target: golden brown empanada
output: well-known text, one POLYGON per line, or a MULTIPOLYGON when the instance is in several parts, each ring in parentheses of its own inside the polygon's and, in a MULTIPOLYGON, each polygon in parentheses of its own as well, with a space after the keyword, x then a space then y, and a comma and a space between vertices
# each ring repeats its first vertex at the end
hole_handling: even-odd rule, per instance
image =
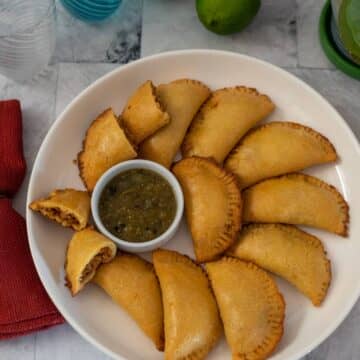
POLYGON ((241 227, 241 212, 242 208, 241 195, 234 176, 218 166, 215 162, 208 159, 196 157, 191 157, 182 160, 174 165, 173 171, 180 183, 184 192, 186 216, 193 240, 196 259, 200 262, 212 260, 221 254, 230 246, 234 243, 241 227))
POLYGON ((189 258, 174 251, 164 250, 160 249, 153 252, 153 261, 156 273, 159 279, 161 288, 164 311, 165 335, 165 360, 190 359, 196 360, 204 358, 217 341, 222 331, 221 323, 216 303, 210 287, 209 281, 203 269, 197 265, 189 258))
POLYGON ((205 266, 211 282, 224 326, 225 335, 232 352, 232 358, 242 360, 261 360, 266 358, 274 349, 282 337, 284 322, 285 304, 282 296, 278 290, 275 281, 263 270, 251 263, 228 257, 224 257, 220 260, 208 263, 205 266))
POLYGON ((317 178, 303 174, 296 173, 285 175, 263 181, 247 189, 243 193, 243 207, 244 205, 243 218, 244 222, 283 223, 295 224, 311 226, 323 229, 343 236, 347 236, 347 228, 349 220, 349 210, 346 202, 338 191, 332 186, 324 182, 317 178))
POLYGON ((92 281, 98 285, 120 306, 126 310, 144 332, 155 344, 158 350, 164 350, 164 339, 163 310, 160 287, 152 264, 146 261, 137 255, 122 253, 114 258, 110 263, 101 265, 92 281))
POLYGON ((116 245, 111 241, 95 230, 91 227, 84 228, 85 229, 75 233, 68 244, 66 255, 65 268, 65 275, 66 285, 74 297, 93 277, 97 269, 101 263, 106 263, 112 260, 116 254, 116 245))
POLYGON ((185 138, 182 147, 182 153, 184 157, 195 156, 210 157, 214 158, 217 162, 221 163, 241 138, 250 128, 270 114, 274 110, 274 105, 268 96, 259 94, 256 89, 249 88, 242 86, 237 87, 221 89, 214 92, 202 107, 192 123, 188 133, 185 138))
POLYGON ((73 189, 58 189, 51 192, 48 197, 39 199, 32 202, 29 206, 32 210, 40 212, 44 216, 59 223, 60 224, 65 227, 70 227, 77 231, 85 228, 88 222, 90 211, 90 199, 89 194, 85 191, 81 191, 73 189))
POLYGON ((150 80, 142 84, 128 100, 121 117, 122 124, 123 124, 132 140, 137 144, 138 144, 164 126, 169 122, 169 114, 163 110, 161 105, 157 100, 155 88, 150 80))
POLYGON ((138 155, 127 138, 123 130, 119 125, 118 121, 112 109, 107 109, 91 124, 87 131, 83 144, 83 149, 78 155, 78 164, 81 177, 88 191, 92 191, 97 181, 105 171, 117 163, 134 158, 138 155))
POLYGON ((327 258, 323 245, 319 239, 291 225, 275 224, 251 224, 244 227, 241 232, 237 243, 227 251, 228 254, 253 263, 284 278, 293 284, 317 306, 321 304, 326 295, 331 279, 331 273, 330 262, 327 258))
POLYGON ((156 90, 157 95, 160 102, 169 114, 171 119, 170 123, 164 127, 147 139, 140 145, 139 152, 141 157, 147 159, 157 162, 166 167, 170 166, 176 154, 179 149, 187 130, 193 118, 202 104, 210 94, 209 88, 199 81, 187 79, 179 79, 166 84, 159 85, 156 90))
POLYGON ((240 143, 230 154, 225 163, 225 167, 238 176, 239 181, 241 188, 245 188, 264 179, 292 172, 301 170, 313 165, 335 161, 337 157, 335 149, 329 140, 311 128, 296 123, 286 122, 270 122, 255 129, 245 136, 240 143))

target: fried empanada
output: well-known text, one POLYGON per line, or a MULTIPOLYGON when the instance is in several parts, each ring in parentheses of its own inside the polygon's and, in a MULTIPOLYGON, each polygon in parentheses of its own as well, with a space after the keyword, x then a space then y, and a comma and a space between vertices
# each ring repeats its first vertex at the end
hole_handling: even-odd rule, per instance
POLYGON ((231 150, 248 130, 271 113, 274 109, 274 105, 268 96, 258 93, 256 89, 240 86, 238 87, 221 89, 214 92, 202 107, 192 123, 188 133, 185 138, 182 147, 182 153, 184 157, 194 156, 211 157, 221 164, 231 150))
POLYGON ((189 258, 174 251, 164 250, 160 249, 153 252, 153 261, 156 273, 159 278, 164 309, 165 339, 165 360, 190 359, 199 360, 204 358, 218 340, 222 331, 222 327, 215 299, 210 287, 209 281, 203 269, 197 265, 189 258))
POLYGON ((223 259, 205 264, 220 311, 220 315, 224 325, 225 335, 232 352, 232 358, 242 360, 261 360, 266 358, 275 348, 282 336, 284 323, 285 303, 277 288, 275 281, 263 270, 251 263, 228 257, 221 258, 223 259))
POLYGON ((244 222, 283 223, 305 225, 323 229, 343 236, 347 236, 347 228, 349 220, 349 210, 346 202, 336 188, 324 182, 317 178, 303 174, 296 173, 265 180, 247 189, 243 193, 243 207, 244 205, 243 218, 244 222))
POLYGON ((112 109, 107 109, 91 124, 87 131, 83 144, 83 149, 78 155, 78 164, 81 177, 88 191, 92 191, 97 181, 105 171, 117 163, 127 160, 135 158, 137 154, 129 140, 127 138, 124 131, 120 126, 116 117, 112 109))
POLYGON ((242 208, 241 195, 234 176, 218 166, 215 162, 208 159, 196 157, 191 157, 182 160, 174 165, 173 171, 180 183, 184 193, 186 218, 191 231, 196 259, 200 262, 212 260, 221 254, 234 243, 241 227, 241 214, 242 208))
POLYGON ((39 212, 44 216, 55 221, 65 227, 70 227, 78 231, 84 229, 87 225, 90 212, 90 199, 89 195, 86 191, 82 191, 71 189, 58 189, 51 192, 48 197, 39 199, 32 202, 29 206, 32 210, 39 212))
POLYGON ((271 122, 255 129, 245 136, 240 143, 230 154, 225 163, 225 167, 238 176, 239 181, 241 188, 245 188, 264 179, 292 172, 301 170, 310 166, 318 164, 336 161, 337 157, 335 149, 329 140, 311 128, 296 123, 286 122, 271 122))
POLYGON ((121 120, 124 127, 133 141, 138 144, 170 122, 168 113, 164 111, 156 96, 156 90, 152 82, 150 80, 142 84, 128 100, 122 113, 121 120))
POLYGON ((228 254, 253 263, 284 278, 294 285, 306 296, 310 299, 315 306, 319 306, 325 297, 331 280, 331 273, 330 262, 327 258, 323 245, 319 239, 291 225, 275 224, 251 224, 244 227, 240 233, 238 241, 232 248, 227 251, 228 254))
POLYGON ((106 263, 112 260, 116 254, 116 245, 111 241, 95 230, 91 227, 86 227, 88 228, 75 233, 69 242, 66 253, 65 270, 65 275, 66 285, 74 297, 93 277, 97 269, 101 263, 106 263))
POLYGON ((114 258, 110 263, 101 266, 92 280, 105 291, 113 300, 113 301, 126 310, 148 337, 154 342, 157 349, 164 351, 164 339, 163 310, 160 287, 152 264, 146 261, 137 255, 121 253, 114 258))
POLYGON ((147 159, 157 162, 168 168, 171 164, 176 154, 179 149, 187 130, 193 118, 202 104, 210 94, 209 88, 199 81, 187 79, 180 79, 169 83, 159 85, 156 90, 159 100, 169 114, 171 119, 169 124, 144 141, 140 146, 139 151, 141 157, 147 159))

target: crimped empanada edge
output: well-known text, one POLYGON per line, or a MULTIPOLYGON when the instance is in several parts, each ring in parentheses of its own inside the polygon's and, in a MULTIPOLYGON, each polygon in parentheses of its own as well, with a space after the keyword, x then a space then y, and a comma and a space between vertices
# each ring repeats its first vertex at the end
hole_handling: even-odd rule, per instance
POLYGON ((83 160, 83 156, 84 156, 87 144, 87 141, 90 129, 92 128, 92 126, 101 120, 103 115, 104 115, 109 111, 113 111, 111 107, 110 107, 106 109, 101 113, 91 122, 86 131, 85 134, 84 138, 82 142, 82 147, 80 151, 77 155, 77 163, 79 171, 79 175, 88 192, 91 192, 87 183, 87 179, 86 178, 84 169, 85 167, 83 160))
MULTIPOLYGON (((276 328, 276 334, 272 336, 268 336, 264 339, 262 343, 258 345, 255 349, 250 352, 246 353, 233 354, 233 359, 247 359, 247 355, 248 356, 253 354, 258 355, 259 351, 263 351, 265 345, 271 344, 267 350, 263 353, 262 353, 260 358, 264 358, 273 352, 276 347, 280 341, 283 335, 284 331, 284 326, 285 312, 286 304, 283 296, 279 290, 275 281, 267 272, 258 266, 251 262, 243 260, 230 256, 224 256, 220 259, 209 263, 209 264, 217 262, 220 263, 222 262, 227 263, 241 263, 250 269, 256 271, 264 280, 263 284, 266 285, 265 289, 270 289, 271 294, 277 296, 280 301, 275 304, 281 309, 281 316, 274 319, 272 317, 272 322, 275 322, 276 328)), ((211 276, 209 276, 211 285, 212 283, 211 276)), ((206 269, 208 264, 204 264, 206 269)))
POLYGON ((348 237, 348 226, 350 218, 349 213, 349 206, 341 194, 334 186, 323 181, 313 176, 308 175, 300 173, 293 173, 291 174, 283 175, 284 177, 293 178, 301 178, 305 181, 318 186, 327 190, 334 195, 338 203, 340 209, 340 213, 344 216, 341 222, 341 227, 336 233, 344 237, 348 237))
MULTIPOLYGON (((175 250, 169 250, 161 248, 157 249, 152 252, 152 256, 163 253, 163 254, 167 254, 167 256, 171 257, 171 260, 176 263, 179 263, 191 266, 191 267, 199 272, 200 271, 207 278, 209 277, 208 276, 206 272, 202 267, 202 266, 189 256, 185 254, 182 254, 175 250)), ((212 291, 211 287, 209 285, 209 289, 212 291)), ((155 265, 153 265, 154 267, 155 269, 155 265)))
MULTIPOLYGON (((210 293, 213 298, 215 303, 219 321, 219 333, 215 334, 208 346, 197 350, 189 354, 187 354, 186 359, 191 360, 197 360, 201 359, 211 350, 218 340, 220 336, 222 330, 222 326, 220 314, 216 301, 215 295, 211 286, 210 281, 208 274, 202 266, 198 264, 191 258, 187 254, 182 254, 174 250, 169 250, 160 248, 152 251, 152 257, 156 253, 165 253, 172 258, 176 262, 189 266, 200 274, 204 275, 207 281, 207 287, 210 293)), ((157 278, 159 278, 157 274, 155 269, 155 265, 153 265, 157 278)), ((158 279, 160 287, 162 293, 161 283, 158 279)))
POLYGON ((334 186, 323 181, 316 177, 301 173, 295 172, 266 179, 245 189, 244 193, 252 191, 256 186, 259 186, 264 183, 273 181, 277 179, 301 179, 305 182, 315 185, 321 188, 325 189, 334 195, 338 205, 339 205, 339 212, 342 216, 340 229, 333 232, 344 237, 348 237, 348 226, 350 219, 349 210, 349 206, 346 201, 340 193, 334 186))
POLYGON ((137 150, 133 142, 128 138, 127 134, 121 125, 118 118, 111 107, 109 107, 101 113, 94 119, 86 130, 84 138, 82 142, 82 147, 81 151, 77 154, 77 163, 79 171, 79 175, 88 192, 91 193, 93 189, 90 189, 86 178, 84 169, 85 167, 84 163, 82 158, 83 158, 86 149, 88 136, 91 129, 96 123, 102 120, 103 115, 107 113, 108 111, 112 111, 112 112, 115 117, 120 128, 124 133, 126 138, 133 150, 137 157, 137 150))
MULTIPOLYGON (((145 265, 146 269, 150 271, 154 276, 157 283, 159 287, 161 301, 162 303, 161 288, 159 280, 159 279, 155 271, 155 268, 153 264, 149 261, 134 253, 130 253, 122 250, 118 250, 114 258, 117 257, 132 259, 135 259, 145 265)), ((163 352, 165 344, 164 330, 164 328, 160 337, 154 341, 155 339, 149 337, 149 338, 155 345, 158 350, 163 352)), ((99 268, 103 266, 104 265, 111 264, 112 261, 109 262, 103 265, 103 263, 99 265, 99 268)))
POLYGON ((265 94, 259 92, 256 88, 248 87, 244 85, 239 85, 237 86, 220 88, 214 91, 213 94, 215 96, 220 93, 227 92, 236 91, 240 93, 252 94, 253 95, 263 98, 263 99, 274 107, 275 107, 275 105, 269 96, 265 94))
POLYGON ((227 165, 227 161, 233 159, 231 158, 236 157, 242 145, 246 145, 250 140, 255 133, 261 132, 267 129, 275 126, 279 126, 286 127, 298 130, 302 130, 311 137, 319 141, 325 153, 332 157, 327 162, 337 161, 338 156, 336 150, 334 146, 328 138, 319 132, 305 125, 299 123, 287 121, 272 121, 250 129, 247 133, 232 150, 225 160, 225 168, 227 165))
POLYGON ((190 157, 192 152, 193 148, 192 140, 187 136, 194 131, 201 125, 204 120, 204 113, 207 109, 212 100, 216 99, 217 95, 222 93, 235 91, 240 93, 244 93, 251 94, 260 98, 264 99, 271 107, 270 114, 275 107, 275 105, 269 96, 265 94, 260 93, 257 89, 244 86, 237 86, 233 87, 227 87, 218 89, 212 92, 204 103, 203 103, 188 129, 181 146, 181 152, 183 157, 190 157))
MULTIPOLYGON (((294 233, 302 234, 306 235, 300 238, 307 243, 312 247, 316 249, 320 249, 322 254, 322 262, 326 272, 327 276, 326 280, 323 282, 319 292, 311 294, 305 294, 301 289, 297 289, 303 294, 310 299, 314 306, 320 306, 325 298, 332 279, 331 262, 327 256, 327 253, 323 244, 321 240, 315 236, 300 229, 294 225, 289 224, 271 223, 252 223, 243 225, 242 232, 246 233, 254 231, 266 231, 266 229, 279 229, 282 231, 292 235, 294 233)), ((236 243, 234 246, 227 251, 226 255, 238 258, 236 254, 236 243)), ((262 265, 255 264, 260 267, 262 265)), ((244 259, 244 261, 250 261, 245 259, 244 259)))
POLYGON ((198 262, 200 263, 213 260, 220 257, 232 244, 234 244, 241 229, 242 221, 242 200, 241 193, 236 176, 227 170, 219 166, 213 158, 205 158, 197 156, 194 156, 183 159, 173 164, 172 171, 179 163, 192 162, 200 164, 200 166, 207 164, 212 167, 214 176, 220 180, 226 187, 229 197, 229 207, 227 217, 231 219, 227 221, 224 225, 223 233, 217 235, 217 239, 214 248, 219 250, 214 254, 200 258, 196 256, 198 262), (235 234, 230 234, 232 229, 235 234), (228 227, 230 230, 226 231, 228 227))
POLYGON ((210 89, 206 84, 199 80, 186 78, 181 78, 177 79, 168 83, 163 83, 158 85, 157 87, 162 86, 169 86, 173 84, 187 83, 200 86, 201 87, 206 90, 209 94, 211 94, 211 90, 210 89))

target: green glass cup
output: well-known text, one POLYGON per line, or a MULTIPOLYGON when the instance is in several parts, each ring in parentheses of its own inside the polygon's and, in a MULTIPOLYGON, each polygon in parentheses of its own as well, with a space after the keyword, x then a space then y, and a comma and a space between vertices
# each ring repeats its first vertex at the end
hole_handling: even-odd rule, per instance
POLYGON ((333 13, 333 22, 331 26, 333 37, 338 47, 345 56, 360 66, 360 0, 331 0, 331 2, 333 13))

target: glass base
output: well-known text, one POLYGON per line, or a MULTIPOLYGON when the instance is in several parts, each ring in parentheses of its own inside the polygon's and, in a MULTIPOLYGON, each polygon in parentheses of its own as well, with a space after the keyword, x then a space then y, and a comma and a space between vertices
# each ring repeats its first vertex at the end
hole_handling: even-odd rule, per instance
POLYGON ((325 4, 322 11, 319 22, 319 32, 320 42, 326 56, 337 68, 351 77, 360 80, 360 66, 355 63, 348 58, 348 56, 344 55, 337 45, 331 29, 332 13, 330 2, 329 0, 325 4))

